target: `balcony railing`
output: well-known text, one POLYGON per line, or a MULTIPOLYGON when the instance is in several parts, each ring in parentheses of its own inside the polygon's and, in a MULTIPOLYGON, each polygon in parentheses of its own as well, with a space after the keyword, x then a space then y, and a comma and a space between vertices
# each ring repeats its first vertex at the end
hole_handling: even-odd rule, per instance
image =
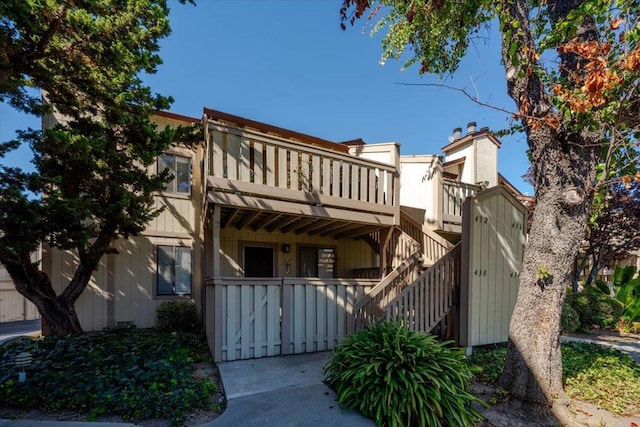
POLYGON ((480 186, 460 182, 443 179, 442 184, 442 220, 444 224, 461 224, 462 220, 462 210, 464 201, 467 197, 475 195, 480 190, 480 186))
POLYGON ((240 130, 218 126, 209 127, 208 180, 209 186, 223 190, 254 194, 258 196, 299 201, 316 204, 394 215, 397 209, 394 195, 399 189, 396 166, 361 158, 322 147, 293 142, 282 138, 248 130, 240 130))

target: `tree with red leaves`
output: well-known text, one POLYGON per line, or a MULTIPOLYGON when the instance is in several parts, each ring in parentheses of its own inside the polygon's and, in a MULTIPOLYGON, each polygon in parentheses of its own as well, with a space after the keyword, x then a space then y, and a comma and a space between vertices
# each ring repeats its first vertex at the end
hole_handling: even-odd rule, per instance
POLYGON ((455 71, 469 44, 486 26, 497 25, 501 36, 501 54, 507 81, 506 90, 517 106, 513 116, 526 136, 531 162, 536 201, 520 279, 520 288, 510 327, 507 356, 500 383, 511 395, 539 413, 553 414, 557 423, 573 423, 562 385, 562 363, 559 337, 561 310, 567 288, 571 283, 573 262, 581 245, 595 202, 613 182, 627 185, 640 180, 637 170, 640 132, 640 10, 636 1, 576 0, 344 0, 341 10, 342 24, 355 22, 358 18, 375 20, 373 31, 388 29, 382 43, 382 63, 408 52, 410 57, 406 65, 418 64, 420 73, 448 74, 455 71))

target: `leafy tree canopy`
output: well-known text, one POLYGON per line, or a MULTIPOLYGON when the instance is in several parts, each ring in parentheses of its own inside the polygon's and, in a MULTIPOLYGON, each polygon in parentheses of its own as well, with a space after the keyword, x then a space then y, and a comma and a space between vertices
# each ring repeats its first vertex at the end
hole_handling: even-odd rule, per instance
POLYGON ((162 189, 169 178, 168 172, 150 176, 148 167, 174 140, 194 133, 189 129, 165 129, 159 132, 150 121, 151 114, 170 105, 170 98, 154 94, 141 80, 141 73, 153 73, 161 62, 158 52, 160 39, 170 34, 166 0, 87 0, 8 0, 0 3, 0 99, 25 112, 43 116, 50 126, 43 131, 29 129, 19 132, 18 139, 0 144, 0 156, 21 144, 29 144, 34 154, 35 173, 27 173, 17 168, 0 165, 0 261, 5 265, 19 292, 31 300, 58 336, 81 331, 73 305, 87 285, 103 254, 114 251, 112 241, 139 233, 158 212, 153 206, 153 193, 162 189), (56 295, 49 277, 30 261, 30 254, 42 241, 58 249, 71 249, 77 253, 79 264, 69 283, 60 295, 56 295), (34 95, 33 89, 42 90, 45 96, 34 95))
POLYGON ((388 30, 382 41, 382 61, 409 57, 405 65, 420 64, 419 73, 444 74, 454 72, 470 44, 487 25, 498 25, 501 39, 501 57, 505 72, 508 93, 517 106, 512 116, 518 124, 513 130, 522 130, 526 136, 532 165, 531 177, 536 193, 536 203, 524 257, 518 297, 512 316, 507 357, 501 383, 514 397, 557 410, 555 423, 572 422, 565 405, 554 405, 563 398, 561 356, 558 344, 562 303, 571 280, 571 268, 595 205, 601 206, 610 185, 629 185, 640 180, 638 172, 638 142, 640 138, 640 8, 637 0, 344 0, 341 10, 342 28, 360 18, 374 21, 373 31, 388 30), (545 271, 544 282, 539 277, 539 271, 545 271))

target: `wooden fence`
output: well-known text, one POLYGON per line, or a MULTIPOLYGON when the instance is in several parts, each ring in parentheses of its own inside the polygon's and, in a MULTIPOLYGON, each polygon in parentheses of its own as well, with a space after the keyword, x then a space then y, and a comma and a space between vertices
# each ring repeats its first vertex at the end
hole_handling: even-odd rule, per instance
POLYGON ((206 292, 207 306, 214 309, 207 311, 207 336, 216 361, 225 361, 331 350, 347 334, 355 330, 353 308, 355 301, 376 284, 376 280, 338 279, 278 278, 270 279, 240 278, 220 278, 207 281, 206 292))

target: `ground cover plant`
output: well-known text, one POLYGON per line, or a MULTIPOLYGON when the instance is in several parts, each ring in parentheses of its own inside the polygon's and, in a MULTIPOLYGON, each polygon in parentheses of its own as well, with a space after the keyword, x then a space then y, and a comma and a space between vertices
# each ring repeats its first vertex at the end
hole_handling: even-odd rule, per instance
MULTIPOLYGON (((613 413, 625 416, 640 416, 640 365, 636 363, 626 354, 612 348, 589 343, 573 342, 566 342, 562 345, 563 371, 563 382, 566 394, 571 398, 592 403, 613 413)), ((495 385, 500 375, 506 354, 506 345, 496 345, 475 349, 469 360, 472 370, 479 381, 495 385)))
POLYGON ((195 409, 210 409, 212 405, 210 397, 216 392, 216 386, 208 379, 195 379, 192 375, 194 362, 211 360, 199 335, 185 333, 181 334, 131 328, 124 328, 57 339, 25 340, 0 348, 0 399, 5 405, 18 408, 51 411, 67 410, 86 414, 86 420, 93 420, 101 414, 119 414, 124 420, 134 421, 152 417, 169 419, 174 423, 180 423, 189 412, 195 409), (26 380, 23 384, 18 381, 18 369, 14 362, 16 356, 23 352, 29 352, 34 360, 26 370, 26 380))
POLYGON ((419 425, 423 426, 474 425, 482 416, 470 405, 479 400, 470 393, 472 375, 466 362, 463 350, 453 348, 447 343, 438 342, 433 335, 411 331, 397 322, 379 322, 349 336, 335 348, 333 356, 325 367, 325 382, 336 391, 339 404, 351 409, 356 409, 366 416, 375 420, 377 425, 394 426, 419 425))

